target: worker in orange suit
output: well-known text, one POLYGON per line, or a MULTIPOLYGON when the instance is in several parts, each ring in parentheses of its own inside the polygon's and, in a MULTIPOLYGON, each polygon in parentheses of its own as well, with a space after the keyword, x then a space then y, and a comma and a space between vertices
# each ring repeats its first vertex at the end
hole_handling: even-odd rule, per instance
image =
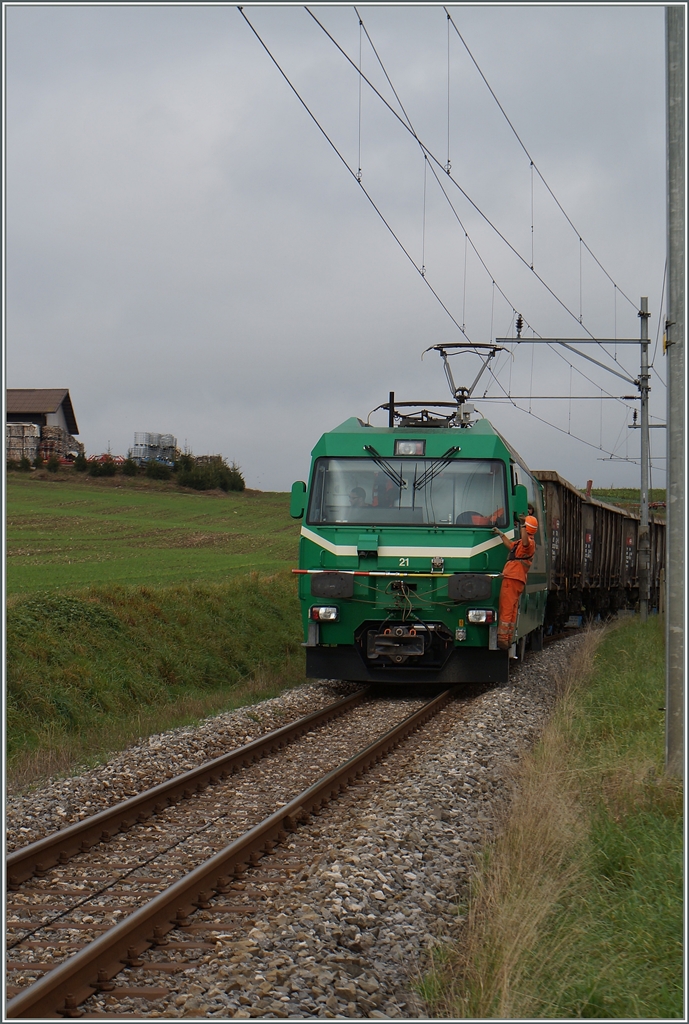
POLYGON ((538 521, 534 515, 519 516, 520 536, 515 542, 495 526, 492 533, 499 534, 503 543, 509 550, 504 569, 499 601, 497 643, 499 649, 508 651, 513 642, 520 596, 524 589, 535 551, 535 542, 534 537, 538 529, 538 521))

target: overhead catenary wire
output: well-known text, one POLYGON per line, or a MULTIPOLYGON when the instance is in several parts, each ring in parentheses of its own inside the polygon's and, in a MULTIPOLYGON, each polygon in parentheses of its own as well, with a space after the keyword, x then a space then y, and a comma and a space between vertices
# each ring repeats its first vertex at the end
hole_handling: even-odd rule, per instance
POLYGON ((358 90, 358 169, 356 177, 361 184, 362 176, 361 141, 362 121, 362 78, 361 74, 362 62, 362 26, 361 19, 359 19, 359 67, 358 90))
POLYGON ((490 327, 490 337, 492 341, 494 334, 493 328, 494 326, 494 314, 495 292, 495 282, 496 281, 492 280, 491 297, 491 304, 490 327))
POLYGON ((357 179, 357 175, 335 144, 281 66, 247 16, 243 8, 238 6, 238 10, 257 39, 281 75, 325 139, 331 147, 347 170, 358 183, 361 190, 385 226, 407 258, 453 323, 467 339, 471 340, 464 329, 459 323, 425 276, 421 274, 421 270, 365 187, 362 182, 357 179))
MULTIPOLYGON (((465 235, 465 246, 467 241, 471 246, 484 269, 489 276, 494 287, 497 287, 499 292, 508 304, 512 307, 513 315, 517 312, 514 305, 496 281, 465 226, 445 188, 432 162, 429 165, 436 181, 440 188, 452 212, 465 235)), ((417 135, 410 118, 380 56, 369 32, 356 7, 354 9, 368 41, 383 73, 401 109, 407 124, 408 129, 417 141, 425 156, 428 155, 423 144, 417 135)), ((348 60, 349 59, 344 51, 321 25, 324 31, 348 60)), ((525 319, 525 324, 536 336, 541 337, 531 324, 525 319)), ((576 367, 575 368, 586 380, 595 385, 594 381, 576 367)), ((368 83, 381 100, 389 107, 386 100, 377 91, 370 83, 368 83)), ((463 302, 463 327, 466 323, 464 310, 465 302, 463 302)), ((612 355, 601 345, 598 346, 609 356, 612 355)), ((465 272, 464 289, 466 286, 466 253, 465 256, 465 272)), ((533 191, 532 193, 532 230, 533 228, 533 191)), ((581 258, 581 246, 583 241, 579 235, 580 243, 580 260, 581 258)), ((558 350, 554 350, 563 358, 562 353, 558 350)), ((448 27, 451 20, 449 13, 448 14, 448 27)), ((581 263, 580 265, 580 286, 581 284, 581 263)), ((614 289, 618 287, 613 280, 614 289)), ((616 354, 613 361, 618 362, 616 354)), ((399 115, 392 111, 395 115, 399 120, 399 115)), ((581 290, 580 292, 580 310, 581 308, 581 290)), ((566 358, 567 365, 572 365, 566 358)), ((615 337, 616 335, 616 319, 615 321, 615 337)), ((532 265, 533 263, 533 251, 532 253, 532 265)), ((581 323, 581 317, 577 322, 581 323)), ((592 337, 591 332, 586 331, 592 337)), ((533 265, 529 268, 533 270, 533 265)), ((439 163, 436 159, 435 163, 439 163)), ((553 349, 551 344, 550 348, 553 349)))
POLYGON ((533 161, 531 161, 530 170, 531 198, 531 265, 530 269, 534 270, 534 182, 533 167, 534 169, 533 161))
MULTIPOLYGON (((560 348, 550 343, 546 346, 557 355, 566 364, 570 371, 570 373, 575 372, 590 384, 602 391, 607 399, 611 399, 621 404, 626 408, 629 409, 625 399, 611 393, 607 389, 603 388, 587 374, 577 366, 570 361, 560 348)), ((514 355, 514 348, 512 347, 505 352, 502 362, 499 356, 495 366, 491 372, 491 376, 497 377, 502 370, 507 361, 511 363, 514 355)), ((516 311, 512 306, 511 315, 511 321, 509 330, 513 330, 516 311)), ((527 325, 535 337, 541 337, 538 333, 531 325, 527 325)), ((497 286, 504 298, 509 301, 502 291, 497 286)), ((486 390, 483 397, 490 398, 493 396, 488 396, 486 390)), ((535 350, 532 345, 532 362, 535 350)), ((577 396, 582 398, 586 398, 589 396, 577 396)))
MULTIPOLYGON (((428 163, 427 158, 424 153, 424 166, 423 189, 423 212, 422 235, 422 250, 421 271, 421 275, 425 278, 426 271, 425 264, 426 225, 426 207, 427 185, 427 167, 428 163)), ((463 327, 465 326, 463 321, 463 327)))
POLYGON ((568 414, 568 433, 571 433, 571 416, 572 388, 572 366, 570 366, 569 383, 569 391, 568 414))
MULTIPOLYGON (((620 430, 613 446, 613 454, 617 452, 621 446, 623 437, 626 445, 628 441, 628 437, 629 433, 626 419, 622 424, 620 430)), ((626 447, 626 454, 628 454, 628 450, 626 447)))
MULTIPOLYGON (((594 335, 584 323, 582 315, 578 316, 510 242, 451 174, 447 171, 447 177, 486 223, 498 236, 523 265, 528 268, 539 282, 572 319, 579 324, 592 341, 597 341, 594 335)), ((414 138, 428 157, 430 161, 446 172, 446 168, 419 136, 395 88, 357 8, 353 8, 363 25, 364 31, 404 116, 400 115, 370 80, 367 76, 361 75, 368 86, 397 120, 414 138)), ((354 70, 359 74, 359 70, 354 62, 337 40, 309 8, 305 6, 306 11, 354 70)), ((609 279, 613 280, 577 231, 577 237, 609 279)), ((551 190, 534 161, 534 168, 548 190, 552 194, 551 190)), ((597 342, 601 350, 612 360, 612 355, 601 343, 597 342)), ((630 302, 634 309, 638 308, 620 288, 622 295, 630 302)), ((570 223, 565 211, 561 210, 570 223)), ((457 30, 453 22, 453 27, 457 30)))
MULTIPOLYGON (((448 32, 450 23, 457 33, 489 90, 498 105, 519 142, 529 159, 531 175, 531 262, 530 270, 534 270, 534 182, 533 175, 534 169, 570 225, 576 233, 579 243, 579 316, 576 320, 593 339, 593 336, 583 323, 583 248, 586 249, 605 275, 613 284, 615 295, 615 338, 617 335, 617 323, 616 294, 618 290, 636 311, 637 306, 616 283, 611 276, 603 266, 578 231, 554 194, 551 188, 536 165, 532 158, 498 100, 474 58, 465 41, 459 32, 456 25, 452 19, 450 14, 446 7, 444 9, 447 16, 448 28, 448 32)), ((367 31, 367 37, 371 43, 375 53, 388 81, 393 89, 395 96, 403 109, 400 99, 383 65, 380 57, 374 47, 370 36, 367 31)), ((613 357, 602 344, 598 343, 600 348, 609 356, 613 358, 615 362, 618 362, 616 350, 613 357)), ((404 112, 412 132, 416 135, 406 112, 404 112)), ((442 189, 442 185, 437 175, 435 175, 439 185, 442 189)), ((451 205, 449 198, 443 188, 443 191, 451 205)), ((568 308, 570 315, 575 316, 568 308)), ((482 211, 478 211, 483 216, 482 211)), ((502 241, 507 241, 504 237, 502 241)), ((479 256, 478 250, 475 250, 479 256)), ((543 281, 546 288, 548 287, 543 281)), ((535 275, 540 279, 539 275, 535 275)))
MULTIPOLYGON (((596 388, 600 388, 599 383, 595 381, 587 374, 577 366, 570 361, 560 348, 548 342, 547 348, 554 352, 567 366, 570 370, 575 372, 585 380, 596 388)), ((502 369, 508 359, 512 358, 514 354, 514 349, 510 348, 507 352, 502 362, 498 361, 493 370, 493 375, 497 376, 502 369)), ((613 399, 621 404, 625 404, 624 400, 618 396, 614 395, 606 389, 602 388, 603 392, 607 398, 613 399)), ((529 325, 528 325, 535 337, 541 337, 536 330, 529 325)), ((512 307, 512 319, 511 328, 513 325, 516 312, 512 307)), ((529 342, 526 340, 522 340, 522 344, 529 342)), ((534 350, 532 346, 532 355, 534 350)))
POLYGON ((612 277, 585 241, 541 172, 499 100, 447 8, 443 7, 448 19, 467 52, 471 60, 521 147, 543 184, 579 240, 604 274, 615 286, 633 309, 637 310, 638 306, 615 282, 612 277))
POLYGON ((464 239, 464 254, 463 277, 463 288, 462 311, 462 315, 463 327, 466 323, 466 296, 467 274, 468 242, 468 235, 465 230, 464 239))
POLYGON ((450 19, 448 14, 447 21, 447 155, 446 172, 449 174, 451 170, 450 147, 450 19))
MULTIPOLYGON (((556 353, 559 358, 563 360, 570 369, 576 372, 587 381, 595 387, 599 387, 600 385, 586 374, 581 368, 572 363, 559 348, 550 343, 546 346, 552 351, 556 353)), ((617 397, 610 395, 612 394, 605 389, 603 389, 605 394, 611 397, 617 397)), ((619 397, 617 400, 620 401, 619 397)))
MULTIPOLYGON (((324 137, 351 175, 358 180, 357 176, 285 72, 247 16, 242 7, 238 9, 254 34, 290 88, 324 137)), ((466 331, 466 319, 461 326, 416 263, 360 180, 359 185, 373 208, 397 243, 424 281, 445 312, 465 337, 471 340, 466 331)), ((408 123, 405 125, 421 147, 426 158, 430 157, 434 162, 440 166, 438 161, 423 144, 416 134, 415 130, 371 40, 363 19, 359 18, 363 30, 370 42, 379 62, 408 123)), ((361 76, 403 125, 405 123, 369 81, 361 72, 361 76)), ((351 64, 351 60, 308 8, 305 8, 351 64)), ((472 247, 488 273, 488 269, 472 241, 472 247)), ((434 167, 425 161, 425 167, 430 165, 436 179, 440 183, 434 167)), ((507 296, 496 282, 496 286, 507 302, 507 296)), ((470 239, 465 229, 465 248, 470 239)), ((466 254, 465 256, 465 279, 466 277, 466 254)), ((359 69, 353 64, 358 74, 359 69)))
MULTIPOLYGON (((662 318, 659 315, 655 342, 653 356, 650 362, 650 367, 654 367, 655 360, 658 348, 662 318)), ((667 276, 667 260, 666 258, 664 265, 663 277, 660 302, 659 308, 662 310, 664 301, 667 276)), ((656 369, 656 374, 665 387, 665 382, 664 382, 656 369)))
MULTIPOLYGON (((318 129, 349 172, 356 180, 357 176, 335 144, 309 107, 290 79, 250 21, 241 7, 238 9, 263 48, 318 129)), ((385 226, 416 270, 423 279, 429 289, 445 312, 460 331, 470 341, 465 329, 465 324, 460 325, 438 294, 428 281, 427 277, 421 274, 421 270, 408 251, 369 193, 359 180, 359 184, 367 199, 385 226)), ((418 137, 391 81, 381 62, 378 54, 371 41, 372 47, 388 81, 408 123, 406 126, 397 113, 372 85, 362 72, 360 76, 379 97, 386 106, 414 137, 424 153, 425 159, 425 167, 430 166, 436 180, 440 183, 433 164, 441 167, 440 163, 430 150, 426 147, 418 137)), ((452 177, 448 175, 455 185, 482 217, 496 232, 516 255, 524 262, 523 258, 494 226, 452 177)), ((512 402, 516 408, 533 416, 540 421, 558 430, 563 430, 556 425, 528 410, 523 409, 512 402)), ((465 247, 470 243, 487 273, 491 274, 465 229, 465 247)), ((307 8, 307 12, 311 15, 335 45, 351 64, 351 60, 315 17, 307 8)), ((546 283, 536 275, 544 286, 568 312, 571 316, 575 316, 552 291, 546 283)), ((491 281, 493 288, 497 288, 504 299, 509 302, 504 292, 491 275, 491 281)), ((570 378, 572 369, 576 369, 583 377, 593 383, 585 374, 567 360, 565 360, 570 367, 570 378)), ((571 429, 569 435, 592 447, 598 447, 583 439, 571 434, 571 429)), ((370 36, 362 20, 361 28, 370 42, 370 36)), ((499 386, 503 391, 505 390, 491 370, 491 375, 499 386)), ((586 332, 594 340, 589 330, 582 324, 586 332)), ((441 186, 448 201, 452 205, 442 185, 441 186)), ((514 320, 515 309, 512 305, 512 317, 514 320)), ((535 335, 539 335, 532 327, 528 325, 535 335)), ((564 358, 559 350, 555 349, 560 357, 564 358)), ((462 222, 455 211, 458 221, 462 222)), ((616 396, 608 396, 619 400, 616 396)), ((466 259, 465 261, 465 273, 466 271, 466 259)))
MULTIPOLYGON (((466 274, 467 244, 471 246, 476 256, 491 280, 494 293, 495 287, 514 311, 514 307, 501 287, 497 283, 473 240, 469 234, 452 201, 448 195, 433 165, 428 163, 427 155, 421 142, 417 137, 410 118, 380 56, 356 5, 354 10, 370 46, 404 116, 409 130, 416 139, 419 146, 425 157, 425 167, 430 166, 431 171, 464 234, 465 242, 463 293, 463 328, 466 324, 465 316, 466 298, 466 274)), ((448 159, 448 165, 445 169, 449 175, 450 168, 448 159)), ((491 338, 492 336, 492 319, 491 321, 491 338)))
POLYGON ((582 323, 583 319, 583 287, 582 264, 582 240, 580 236, 579 241, 579 323, 582 323))
MULTIPOLYGON (((514 304, 494 279, 489 268, 475 244, 468 233, 462 220, 444 186, 442 178, 438 174, 434 166, 429 163, 431 171, 465 237, 465 264, 463 314, 463 321, 465 325, 465 316, 464 312, 466 288, 466 245, 470 244, 479 261, 491 280, 493 287, 497 289, 512 310, 512 325, 516 312, 514 304)), ((574 366, 558 348, 549 343, 548 347, 564 360, 569 367, 574 366)), ((581 376, 594 386, 599 385, 578 367, 573 367, 581 376)), ((541 336, 530 323, 524 318, 525 325, 537 337, 541 336)), ((604 392, 611 397, 615 398, 608 391, 604 392)))
POLYGON ((535 346, 531 345, 531 364, 530 381, 530 385, 529 412, 531 412, 531 397, 533 389, 533 378, 534 362, 535 346))
MULTIPOLYGON (((504 393, 504 397, 508 400, 514 408, 532 417, 542 423, 566 435, 579 442, 596 450, 601 450, 598 445, 576 435, 571 433, 571 431, 558 426, 550 421, 529 410, 518 405, 514 398, 509 395, 502 384, 495 376, 490 366, 487 366, 488 372, 494 379, 496 383, 504 393)), ((614 453, 601 449, 613 459, 614 453)))
MULTIPOLYGON (((531 265, 491 220, 451 174, 447 173, 448 178, 472 207, 518 259, 522 263, 531 271, 539 282, 572 319, 578 323, 592 340, 596 341, 595 336, 567 304, 531 265)), ((433 163, 443 170, 445 169, 441 161, 423 141, 413 127, 406 113, 404 120, 369 79, 362 73, 364 81, 404 128, 413 136, 433 163)), ((351 58, 340 44, 310 9, 306 6, 306 11, 352 67, 359 73, 356 63, 351 58)))

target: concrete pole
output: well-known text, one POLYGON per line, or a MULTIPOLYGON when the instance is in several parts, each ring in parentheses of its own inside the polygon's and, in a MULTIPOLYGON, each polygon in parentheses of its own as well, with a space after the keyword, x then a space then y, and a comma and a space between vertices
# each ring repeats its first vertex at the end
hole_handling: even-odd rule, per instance
POLYGON ((684 445, 684 420, 685 266, 685 156, 684 143, 685 121, 685 5, 681 4, 665 10, 666 44, 667 174, 667 236, 668 290, 666 336, 667 372, 667 467, 666 604, 666 769, 669 774, 682 778, 684 771, 684 580, 686 543, 684 489, 685 454, 684 445))
POLYGON ((639 571, 639 607, 641 622, 647 622, 649 605, 650 543, 649 534, 649 501, 648 488, 649 466, 649 382, 648 355, 648 297, 641 297, 639 315, 641 322, 641 366, 639 378, 640 402, 641 454, 640 519, 638 545, 639 571))

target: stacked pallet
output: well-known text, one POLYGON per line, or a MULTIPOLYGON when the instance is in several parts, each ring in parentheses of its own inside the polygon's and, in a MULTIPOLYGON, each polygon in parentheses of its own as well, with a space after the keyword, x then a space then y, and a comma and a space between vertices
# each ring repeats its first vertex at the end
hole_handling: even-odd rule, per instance
POLYGON ((84 453, 84 445, 79 442, 66 430, 59 426, 43 426, 41 430, 41 436, 37 451, 45 462, 54 455, 60 459, 77 456, 84 453))
POLYGON ((23 458, 28 458, 32 463, 37 455, 40 437, 40 429, 38 425, 31 423, 20 423, 6 423, 6 457, 8 461, 19 461, 23 458))

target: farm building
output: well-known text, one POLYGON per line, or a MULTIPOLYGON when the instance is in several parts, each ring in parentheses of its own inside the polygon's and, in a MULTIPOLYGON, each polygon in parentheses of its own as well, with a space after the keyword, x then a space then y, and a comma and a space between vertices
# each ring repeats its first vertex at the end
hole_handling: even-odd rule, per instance
POLYGON ((6 411, 8 423, 22 422, 35 424, 39 426, 60 426, 70 434, 77 435, 79 431, 68 389, 7 389, 6 411))
POLYGON ((33 461, 38 454, 45 460, 56 454, 59 458, 72 457, 83 452, 84 446, 73 437, 79 431, 68 389, 8 389, 6 405, 6 433, 7 459, 18 460, 25 457, 33 461))

